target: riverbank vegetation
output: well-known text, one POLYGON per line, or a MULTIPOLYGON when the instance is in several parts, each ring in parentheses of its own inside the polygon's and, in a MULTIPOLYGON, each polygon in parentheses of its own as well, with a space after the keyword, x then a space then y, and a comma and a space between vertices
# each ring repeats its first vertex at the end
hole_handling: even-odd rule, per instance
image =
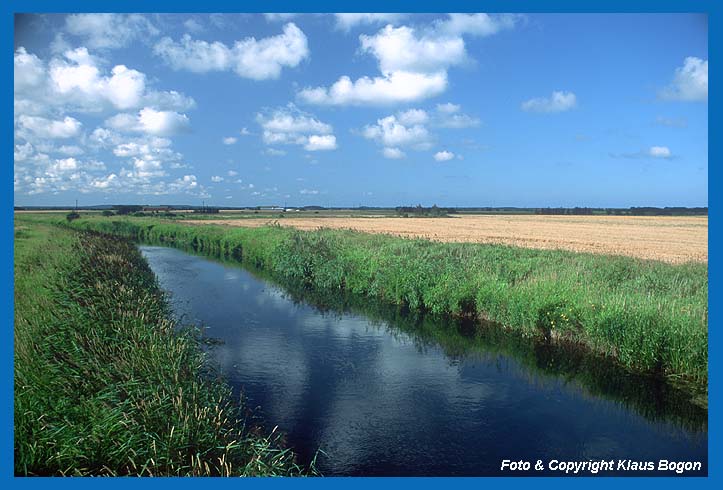
POLYGON ((100 217, 75 219, 70 226, 154 242, 191 248, 207 255, 230 258, 267 271, 276 277, 317 289, 340 290, 435 314, 469 317, 491 321, 525 335, 572 342, 613 358, 630 370, 667 377, 707 389, 708 351, 708 328, 707 265, 698 263, 672 264, 634 258, 468 243, 442 243, 339 230, 300 231, 276 226, 249 229, 181 224, 154 219, 117 219, 100 217))
POLYGON ((230 389, 219 380, 199 348, 194 331, 177 331, 170 317, 170 310, 146 262, 133 244, 88 231, 80 232, 44 223, 40 220, 20 218, 15 223, 15 316, 14 403, 15 475, 297 475, 306 472, 295 464, 293 452, 281 446, 278 434, 265 435, 259 428, 246 424, 242 408, 232 400, 230 389))

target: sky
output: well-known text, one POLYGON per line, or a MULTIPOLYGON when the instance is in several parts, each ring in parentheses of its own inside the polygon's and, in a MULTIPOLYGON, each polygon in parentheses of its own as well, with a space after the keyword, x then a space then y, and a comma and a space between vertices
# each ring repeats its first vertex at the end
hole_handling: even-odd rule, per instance
POLYGON ((16 205, 122 204, 181 204, 221 206, 398 206, 402 205, 555 207, 708 206, 708 16, 695 14, 368 14, 37 14, 16 16, 14 43, 14 199, 16 205))

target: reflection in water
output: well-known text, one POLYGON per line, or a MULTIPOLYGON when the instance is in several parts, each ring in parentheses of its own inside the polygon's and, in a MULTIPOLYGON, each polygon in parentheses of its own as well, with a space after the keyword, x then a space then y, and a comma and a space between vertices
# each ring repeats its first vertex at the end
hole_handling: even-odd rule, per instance
POLYGON ((496 475, 502 459, 551 460, 613 459, 703 461, 703 473, 707 473, 707 411, 691 404, 685 396, 661 382, 628 374, 603 359, 584 355, 574 349, 537 343, 494 329, 440 320, 350 298, 310 296, 301 290, 281 289, 239 267, 228 266, 168 248, 142 246, 143 251, 163 288, 170 292, 175 313, 185 322, 205 326, 205 335, 223 341, 209 350, 235 390, 242 391, 249 408, 260 407, 257 413, 269 427, 278 425, 304 463, 310 460, 319 448, 327 455, 319 457, 320 470, 326 475, 496 475))

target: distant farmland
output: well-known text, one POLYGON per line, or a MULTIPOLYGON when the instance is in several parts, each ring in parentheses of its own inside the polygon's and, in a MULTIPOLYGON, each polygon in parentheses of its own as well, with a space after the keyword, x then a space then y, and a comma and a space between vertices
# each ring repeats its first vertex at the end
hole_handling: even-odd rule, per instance
MULTIPOLYGON (((278 220, 279 224, 305 230, 322 228, 347 229, 372 233, 382 233, 405 237, 424 238, 444 242, 471 242, 504 244, 529 248, 556 249, 603 254, 620 255, 664 261, 669 263, 708 262, 708 217, 557 216, 541 215, 478 215, 441 218, 412 218, 382 217, 368 218, 346 217, 295 217, 286 215, 278 220)), ((259 227, 269 223, 270 219, 220 219, 216 220, 183 220, 189 223, 202 224, 222 224, 228 226, 259 227)))

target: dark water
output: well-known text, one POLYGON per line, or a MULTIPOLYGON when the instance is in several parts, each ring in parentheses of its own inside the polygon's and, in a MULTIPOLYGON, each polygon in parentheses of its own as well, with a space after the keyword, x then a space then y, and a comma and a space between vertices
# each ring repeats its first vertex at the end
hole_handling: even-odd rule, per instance
MULTIPOLYGON (((164 247, 140 246, 163 288, 171 294, 171 302, 182 323, 204 325, 205 335, 221 342, 208 350, 234 388, 244 393, 248 407, 260 407, 257 412, 269 430, 277 425, 287 436, 287 442, 300 456, 301 463, 309 461, 320 448, 319 469, 326 475, 499 475, 502 459, 548 462, 552 460, 575 461, 628 459, 636 461, 701 461, 703 474, 707 474, 707 411, 690 404, 684 395, 657 381, 629 376, 599 359, 493 332, 481 333, 479 328, 405 315, 397 311, 349 306, 323 311, 243 269, 164 247)), ((645 475, 662 475, 656 470, 645 475)))

